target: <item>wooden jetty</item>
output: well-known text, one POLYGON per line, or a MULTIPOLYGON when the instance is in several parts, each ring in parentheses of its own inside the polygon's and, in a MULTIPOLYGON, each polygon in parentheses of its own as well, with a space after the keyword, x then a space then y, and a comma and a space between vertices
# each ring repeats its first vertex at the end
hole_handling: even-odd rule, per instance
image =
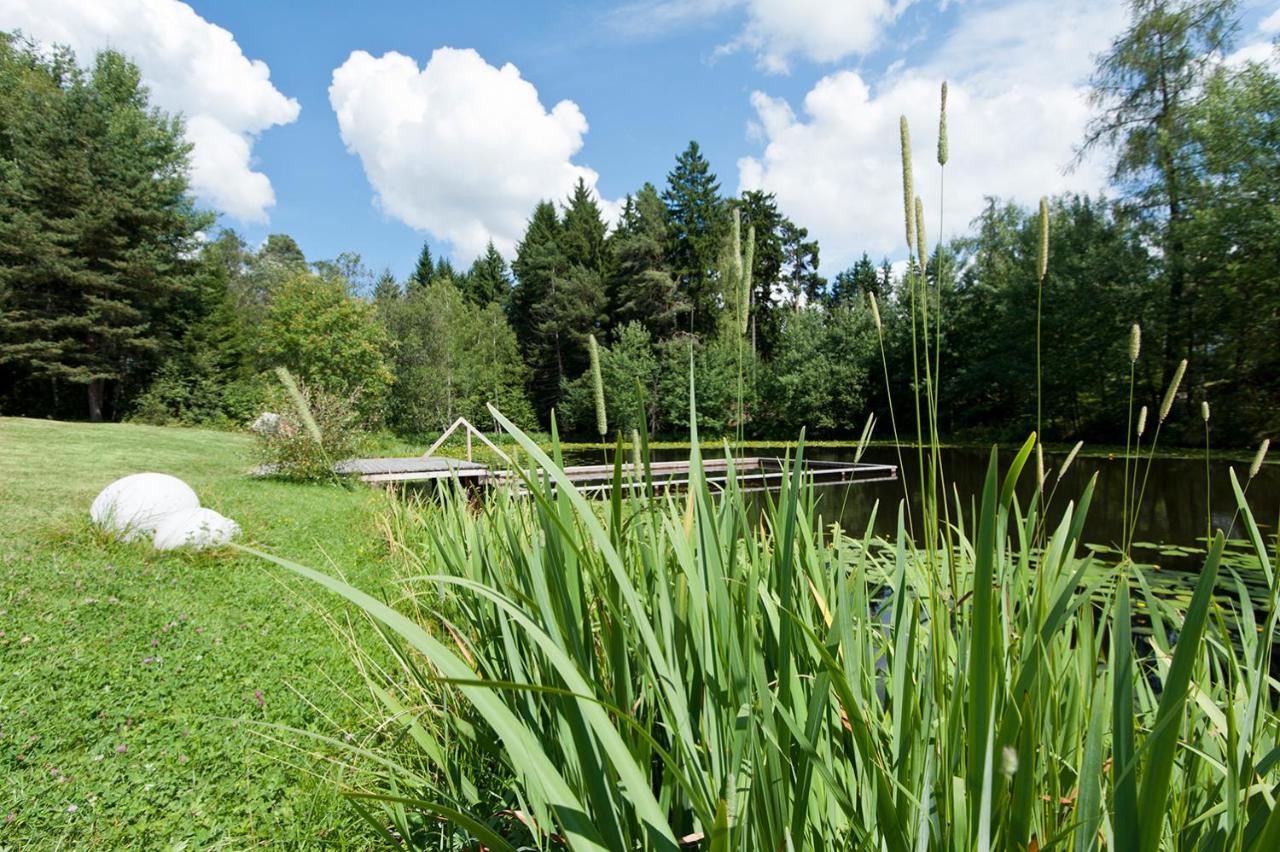
MULTIPOLYGON (((423 483, 455 480, 467 487, 489 487, 509 483, 521 491, 525 484, 511 459, 463 418, 459 418, 423 456, 354 459, 338 464, 338 473, 353 475, 368 483, 423 483), (467 460, 434 456, 435 452, 451 434, 461 427, 467 431, 467 460), (505 466, 492 467, 473 461, 472 440, 473 434, 505 462, 505 466)), ((899 474, 895 465, 807 460, 804 464, 805 477, 816 485, 834 485, 894 480, 899 474)), ((785 461, 768 457, 745 457, 732 459, 732 470, 739 488, 749 492, 776 489, 787 474, 785 461)), ((594 495, 606 494, 612 489, 615 469, 611 463, 565 467, 564 473, 579 490, 594 495)), ((688 485, 690 473, 689 461, 652 461, 647 468, 657 490, 680 490, 688 485)), ((730 477, 730 460, 711 456, 702 460, 702 475, 713 489, 724 489, 730 477)), ((631 463, 621 465, 624 486, 629 488, 646 477, 646 470, 634 471, 631 463)))

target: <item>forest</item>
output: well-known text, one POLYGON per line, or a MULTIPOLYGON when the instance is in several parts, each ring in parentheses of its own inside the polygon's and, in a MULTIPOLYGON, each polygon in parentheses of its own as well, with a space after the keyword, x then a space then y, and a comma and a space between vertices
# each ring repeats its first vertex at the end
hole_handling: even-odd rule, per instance
MULTIPOLYGON (((65 48, 45 50, 15 32, 0 42, 0 414, 243 427, 272 402, 274 367, 285 366, 312 389, 348 400, 364 424, 414 439, 436 433, 460 415, 491 429, 490 400, 520 426, 547 429, 553 413, 562 434, 592 437, 597 419, 588 372, 590 338, 597 339, 610 426, 628 433, 643 416, 651 434, 686 435, 689 364, 697 381, 701 433, 755 438, 856 437, 869 412, 888 422, 888 399, 911 400, 912 324, 919 319, 903 281, 916 272, 867 253, 829 279, 820 273, 821 246, 764 191, 730 194, 695 141, 676 155, 669 172, 629 194, 614 224, 585 185, 535 206, 513 257, 504 258, 492 244, 469 265, 452 263, 445 246, 426 244, 407 279, 369 270, 357 254, 308 259, 292 237, 277 233, 255 247, 197 205, 189 190, 182 117, 153 108, 134 64, 116 52, 78 58, 65 48)), ((1043 424, 1047 440, 1123 444, 1130 327, 1139 323, 1150 358, 1134 378, 1139 403, 1155 404, 1180 360, 1189 362, 1177 405, 1196 412, 1205 400, 1230 416, 1214 420, 1216 444, 1243 446, 1280 428, 1280 82, 1274 64, 1224 62, 1236 29, 1234 3, 1189 6, 1196 14, 1139 16, 1098 61, 1091 84, 1094 115, 1078 154, 1111 158, 1108 194, 1048 197, 1050 264, 1042 282, 1037 273, 1041 211, 993 196, 961 233, 926 248, 930 332, 938 338, 938 428, 955 439, 1020 437, 1037 422, 1037 319, 1042 326, 1043 424)), ((1192 444, 1202 439, 1194 418, 1182 418, 1167 440, 1192 444)))

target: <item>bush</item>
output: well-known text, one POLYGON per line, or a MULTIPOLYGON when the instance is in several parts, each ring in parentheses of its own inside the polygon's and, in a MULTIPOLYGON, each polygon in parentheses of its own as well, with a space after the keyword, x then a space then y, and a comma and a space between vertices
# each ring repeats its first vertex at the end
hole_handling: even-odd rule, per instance
POLYGON ((356 405, 361 393, 357 387, 343 396, 287 377, 286 386, 269 394, 270 411, 279 412, 280 419, 275 429, 258 429, 258 457, 264 469, 273 476, 298 481, 317 481, 335 478, 334 465, 355 455, 368 438, 367 424, 356 405))

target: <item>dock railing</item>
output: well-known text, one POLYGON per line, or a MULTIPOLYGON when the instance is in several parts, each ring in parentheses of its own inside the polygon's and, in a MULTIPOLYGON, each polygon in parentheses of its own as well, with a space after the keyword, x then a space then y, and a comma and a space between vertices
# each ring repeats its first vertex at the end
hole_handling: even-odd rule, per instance
POLYGON ((463 417, 459 416, 426 451, 422 457, 426 458, 431 457, 440 446, 459 428, 465 428, 466 442, 466 457, 468 462, 473 461, 473 446, 472 439, 473 435, 496 454, 508 465, 514 468, 512 460, 479 430, 463 417))

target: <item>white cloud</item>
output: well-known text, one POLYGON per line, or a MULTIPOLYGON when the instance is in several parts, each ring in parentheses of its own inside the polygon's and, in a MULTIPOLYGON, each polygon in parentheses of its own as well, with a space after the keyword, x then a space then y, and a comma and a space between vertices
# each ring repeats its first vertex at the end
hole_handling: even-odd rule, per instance
POLYGON ((741 0, 638 0, 610 11, 604 18, 613 29, 629 36, 650 36, 700 22, 734 9, 741 9, 746 19, 738 35, 715 50, 717 56, 744 50, 754 54, 761 69, 771 73, 789 72, 792 57, 799 56, 817 63, 833 63, 854 55, 863 54, 877 46, 886 26, 893 22, 913 0, 741 0))
POLYGON ((1258 28, 1261 33, 1268 34, 1280 34, 1280 8, 1261 21, 1258 28))
POLYGON ((297 101, 286 97, 272 85, 267 64, 246 57, 230 32, 201 18, 185 3, 169 0, 0 0, 0 30, 21 29, 26 35, 45 43, 70 45, 83 65, 90 63, 94 52, 107 48, 119 49, 139 65, 144 83, 151 89, 152 103, 168 111, 185 113, 192 150, 192 188, 202 200, 244 222, 263 222, 276 199, 267 176, 252 169, 252 144, 257 134, 273 126, 292 123, 300 113, 297 101))
POLYGON ((792 56, 798 55, 815 62, 833 63, 854 55, 863 54, 877 46, 885 27, 897 17, 911 0, 866 0, 747 0, 747 23, 741 34, 733 41, 719 49, 721 53, 746 48, 753 51, 761 68, 771 73, 788 73, 792 56))
POLYGON ((1106 185, 1104 165, 1090 159, 1070 174, 1066 170, 1090 114, 1083 81, 1092 65, 1091 55, 1105 48, 1124 20, 1101 1, 1055 5, 1037 0, 1020 0, 1000 7, 1008 22, 986 10, 967 16, 933 52, 927 65, 895 69, 873 85, 857 72, 841 71, 822 78, 805 97, 801 116, 785 101, 756 91, 751 97, 764 147, 761 155, 739 159, 739 190, 762 188, 777 195, 780 208, 821 240, 824 271, 842 269, 862 251, 893 257, 904 255, 898 120, 905 113, 911 125, 916 192, 924 200, 929 239, 937 239, 939 195, 936 148, 939 83, 950 75, 948 111, 950 160, 947 167, 944 210, 947 236, 964 231, 989 195, 1032 204, 1040 195, 1072 190, 1095 191, 1106 185))
MULTIPOLYGON (((509 258, 536 203, 542 199, 564 200, 580 177, 594 190, 597 173, 570 160, 581 148, 588 124, 577 104, 564 99, 547 112, 534 85, 523 79, 515 65, 491 66, 473 49, 439 48, 421 70, 414 59, 394 52, 378 57, 356 50, 333 74, 329 95, 345 145, 360 159, 381 208, 392 217, 451 242, 459 258, 468 259, 483 250, 489 238, 509 258)), ((607 219, 613 217, 616 207, 603 202, 607 219)))

